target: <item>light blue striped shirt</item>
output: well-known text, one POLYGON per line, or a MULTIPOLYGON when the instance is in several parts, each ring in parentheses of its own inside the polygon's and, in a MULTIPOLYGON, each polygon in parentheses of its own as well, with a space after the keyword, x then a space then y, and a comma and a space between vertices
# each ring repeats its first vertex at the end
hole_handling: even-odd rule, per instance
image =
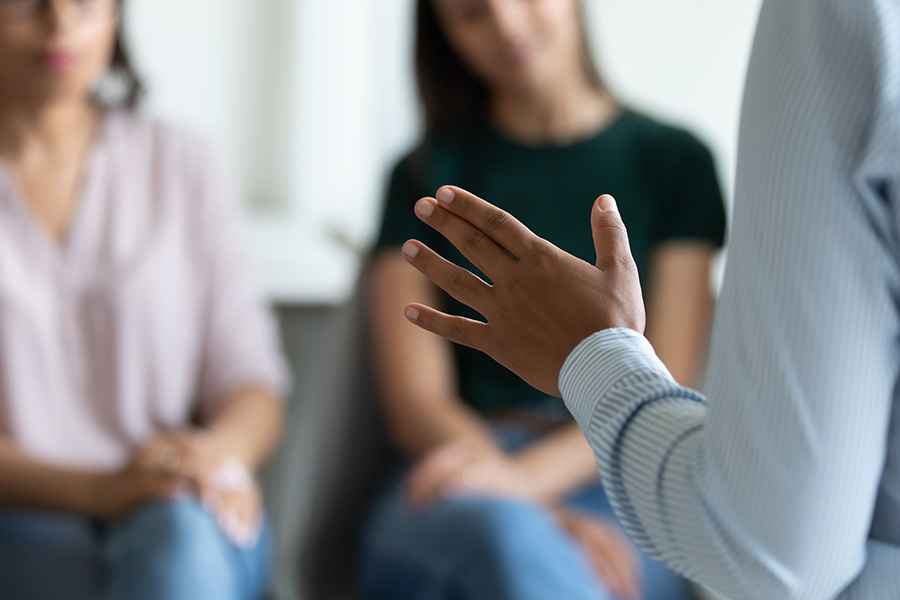
POLYGON ((745 97, 730 259, 715 321, 706 394, 677 386, 644 338, 626 330, 607 330, 585 340, 571 353, 559 377, 564 398, 592 445, 612 503, 631 536, 652 555, 678 571, 733 599, 900 599, 900 213, 900 0, 767 0, 762 11, 745 97))

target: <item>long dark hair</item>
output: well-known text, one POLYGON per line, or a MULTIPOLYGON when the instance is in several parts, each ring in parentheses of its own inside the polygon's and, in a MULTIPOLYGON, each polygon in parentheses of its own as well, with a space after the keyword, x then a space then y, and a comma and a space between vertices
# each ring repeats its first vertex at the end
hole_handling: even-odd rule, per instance
MULTIPOLYGON (((426 135, 470 125, 485 118, 489 94, 488 87, 466 65, 447 39, 432 0, 418 0, 416 19, 416 76, 418 91, 424 110, 426 135)), ((607 91, 593 57, 582 8, 580 8, 580 22, 583 66, 585 75, 592 86, 601 91, 607 91)))
POLYGON ((143 81, 135 69, 129 55, 125 40, 123 18, 125 7, 125 0, 117 0, 118 21, 112 56, 108 70, 108 74, 114 77, 116 81, 117 92, 114 98, 103 98, 103 102, 108 105, 130 109, 136 108, 146 91, 143 81))

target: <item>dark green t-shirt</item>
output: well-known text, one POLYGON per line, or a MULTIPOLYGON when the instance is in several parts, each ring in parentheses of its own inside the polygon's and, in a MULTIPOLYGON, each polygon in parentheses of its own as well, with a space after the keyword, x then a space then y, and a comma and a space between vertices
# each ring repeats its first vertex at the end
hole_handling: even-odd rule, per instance
MULTIPOLYGON (((377 249, 397 248, 407 240, 416 238, 449 259, 481 274, 441 236, 417 219, 412 209, 419 198, 431 195, 442 185, 454 183, 513 214, 536 234, 592 264, 596 259, 590 226, 590 212, 596 198, 605 192, 615 196, 628 231, 632 249, 646 293, 652 251, 658 244, 675 240, 703 240, 719 246, 723 243, 725 228, 723 201, 711 154, 698 140, 685 131, 665 126, 634 112, 624 111, 612 124, 592 138, 563 146, 527 146, 509 139, 486 125, 435 137, 428 140, 398 164, 391 177, 377 249)), ((548 398, 488 357, 472 349, 455 346, 461 396, 479 411, 512 408, 543 408, 548 398)), ((443 310, 482 320, 477 313, 444 294, 443 310)))

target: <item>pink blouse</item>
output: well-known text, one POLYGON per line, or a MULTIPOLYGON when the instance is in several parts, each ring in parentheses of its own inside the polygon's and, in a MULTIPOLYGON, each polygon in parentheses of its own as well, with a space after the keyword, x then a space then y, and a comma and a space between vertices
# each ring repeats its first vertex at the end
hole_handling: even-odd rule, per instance
POLYGON ((63 465, 110 470, 125 464, 133 450, 156 432, 184 427, 193 417, 201 420, 232 392, 253 383, 282 396, 288 383, 274 320, 255 289, 241 241, 240 211, 232 188, 202 145, 180 132, 127 112, 110 112, 87 165, 80 202, 64 243, 58 242, 35 220, 10 173, 0 165, 0 433, 35 457, 63 465))

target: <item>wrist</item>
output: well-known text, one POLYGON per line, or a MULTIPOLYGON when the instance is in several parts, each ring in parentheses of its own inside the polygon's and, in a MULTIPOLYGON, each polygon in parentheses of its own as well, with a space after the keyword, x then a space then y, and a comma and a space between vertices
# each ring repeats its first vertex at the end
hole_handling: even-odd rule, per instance
POLYGON ((112 479, 115 475, 108 473, 86 473, 80 476, 79 480, 72 490, 75 512, 92 518, 103 519, 107 517, 112 479))
POLYGON ((213 429, 200 429, 198 432, 212 442, 221 454, 225 457, 227 461, 237 461, 238 464, 252 476, 257 469, 261 460, 257 453, 252 451, 243 443, 239 436, 232 435, 228 432, 220 431, 213 429))
POLYGON ((542 462, 534 457, 530 452, 526 451, 515 455, 511 458, 525 486, 525 493, 532 499, 549 507, 558 507, 567 491, 559 488, 553 476, 548 474, 542 467, 542 462))
POLYGON ((480 455, 495 455, 501 451, 487 429, 475 426, 468 426, 449 429, 431 437, 428 441, 413 453, 414 458, 422 459, 437 451, 450 447, 466 448, 471 452, 480 455))

